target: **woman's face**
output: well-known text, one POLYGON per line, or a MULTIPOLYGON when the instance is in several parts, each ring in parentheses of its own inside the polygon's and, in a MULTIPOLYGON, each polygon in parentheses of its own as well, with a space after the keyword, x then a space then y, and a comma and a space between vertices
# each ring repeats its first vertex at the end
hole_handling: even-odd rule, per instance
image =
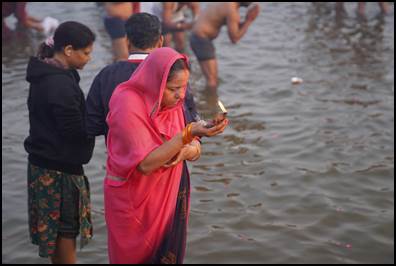
POLYGON ((178 104, 179 102, 180 101, 184 99, 185 95, 185 91, 184 89, 187 85, 189 77, 189 71, 187 70, 182 70, 175 72, 172 78, 167 82, 165 90, 163 96, 161 104, 161 108, 172 107, 178 104))
POLYGON ((72 68, 79 69, 81 70, 91 59, 91 53, 93 49, 93 44, 92 44, 88 46, 87 47, 75 50, 70 46, 69 46, 65 49, 65 53, 69 56, 67 58, 69 66, 72 68))

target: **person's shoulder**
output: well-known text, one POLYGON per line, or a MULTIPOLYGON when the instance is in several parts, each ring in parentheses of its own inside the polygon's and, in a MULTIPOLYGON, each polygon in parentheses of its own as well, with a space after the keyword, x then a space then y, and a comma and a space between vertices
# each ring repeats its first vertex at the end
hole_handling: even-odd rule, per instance
POLYGON ((120 62, 115 62, 113 63, 112 63, 104 67, 99 73, 99 75, 101 75, 105 73, 111 72, 112 70, 117 68, 120 62))
POLYGON ((219 3, 213 3, 209 4, 206 10, 209 16, 214 16, 218 19, 220 17, 225 17, 235 12, 235 8, 236 6, 234 2, 221 2, 219 3))
POLYGON ((131 87, 127 81, 118 85, 113 94, 110 100, 109 105, 110 110, 115 111, 121 111, 127 113, 135 113, 137 114, 145 110, 144 98, 138 90, 131 87))
POLYGON ((137 64, 132 63, 127 61, 117 61, 119 62, 115 62, 103 68, 98 75, 107 75, 112 74, 110 75, 116 74, 121 72, 119 71, 128 71, 133 70, 137 68, 137 64))
POLYGON ((73 74, 66 75, 58 74, 54 74, 56 75, 49 76, 43 79, 43 86, 47 88, 48 98, 51 102, 60 102, 75 101, 73 99, 80 99, 84 94, 79 85, 75 77, 73 77, 73 74))
POLYGON ((69 70, 70 71, 66 71, 63 73, 55 73, 51 75, 48 75, 45 80, 49 86, 55 89, 57 88, 61 90, 65 88, 71 88, 78 87, 78 83, 80 79, 80 78, 77 71, 73 71, 69 70))
POLYGON ((100 71, 95 77, 90 90, 93 93, 101 91, 113 92, 117 85, 123 82, 128 80, 137 67, 138 66, 127 61, 119 61, 106 66, 102 69, 100 71))
POLYGON ((102 68, 99 72, 95 77, 94 82, 98 82, 109 81, 109 80, 114 78, 114 74, 115 76, 119 71, 121 62, 115 62, 102 68))
POLYGON ((139 91, 131 86, 131 84, 127 81, 120 83, 115 89, 112 96, 111 100, 113 100, 113 99, 118 101, 127 102, 131 100, 132 99, 138 98, 139 100, 141 97, 141 95, 139 91))

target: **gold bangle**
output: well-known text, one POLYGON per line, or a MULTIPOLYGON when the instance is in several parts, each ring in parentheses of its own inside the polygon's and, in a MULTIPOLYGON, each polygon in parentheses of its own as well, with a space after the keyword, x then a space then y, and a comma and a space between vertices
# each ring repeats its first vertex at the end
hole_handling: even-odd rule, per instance
POLYGON ((192 125, 190 122, 189 127, 189 143, 191 143, 194 137, 193 138, 192 131, 192 125))
POLYGON ((190 143, 190 125, 191 124, 187 125, 186 130, 186 144, 190 143))
POLYGON ((188 144, 186 142, 187 128, 184 128, 182 132, 182 139, 183 145, 184 145, 188 144))
POLYGON ((183 145, 185 145, 189 143, 193 140, 192 131, 192 124, 188 124, 183 130, 182 139, 183 137, 183 145))
POLYGON ((190 123, 187 127, 187 134, 189 142, 190 144, 192 137, 192 131, 191 133, 192 129, 192 124, 190 123))

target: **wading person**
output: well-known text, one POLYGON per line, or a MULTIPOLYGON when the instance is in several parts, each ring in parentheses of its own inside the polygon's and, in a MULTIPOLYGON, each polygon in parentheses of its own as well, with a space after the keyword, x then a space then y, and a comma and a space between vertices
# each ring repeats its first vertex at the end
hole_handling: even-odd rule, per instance
POLYGON ((250 7, 251 2, 223 2, 225 3, 212 4, 208 5, 200 14, 200 15, 194 24, 190 38, 190 45, 199 62, 202 71, 206 79, 208 88, 215 90, 218 85, 218 79, 217 60, 215 54, 215 48, 212 41, 219 35, 222 25, 227 25, 228 34, 232 43, 237 43, 244 35, 259 13, 259 7, 256 3, 250 7), (245 21, 241 22, 239 13, 240 7, 249 7, 247 12, 245 21))
POLYGON ((111 97, 107 119, 109 130, 107 139, 108 157, 104 184, 105 202, 105 216, 108 229, 108 246, 110 263, 182 263, 185 251, 189 205, 189 177, 185 161, 198 159, 200 155, 200 147, 196 137, 216 135, 222 133, 228 123, 226 119, 211 128, 206 128, 196 122, 186 125, 183 110, 183 102, 189 75, 187 59, 170 48, 158 48, 149 55, 128 80, 118 86, 111 97))
POLYGON ((80 78, 76 69, 82 69, 89 60, 93 47, 95 36, 89 28, 82 24, 70 21, 62 23, 55 32, 53 41, 49 40, 41 46, 38 56, 30 59, 27 70, 27 80, 30 84, 28 102, 30 130, 24 144, 28 155, 28 208, 30 236, 32 243, 39 246, 39 256, 44 257, 50 257, 53 263, 76 263, 76 238, 80 233, 83 246, 92 235, 92 229, 90 211, 89 185, 82 166, 92 158, 93 140, 87 137, 85 126, 85 102, 84 95, 79 85, 80 78))

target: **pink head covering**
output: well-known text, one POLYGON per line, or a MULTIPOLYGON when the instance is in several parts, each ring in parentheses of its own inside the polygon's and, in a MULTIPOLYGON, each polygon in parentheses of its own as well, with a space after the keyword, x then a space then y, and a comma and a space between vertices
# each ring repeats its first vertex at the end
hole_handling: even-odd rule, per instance
POLYGON ((159 48, 150 54, 139 66, 128 81, 122 83, 117 87, 112 96, 109 105, 109 113, 107 117, 107 122, 109 126, 108 143, 109 154, 108 167, 108 174, 115 176, 126 178, 135 171, 136 166, 154 149, 162 144, 161 133, 168 140, 181 131, 185 126, 184 122, 183 105, 181 100, 176 106, 161 111, 160 106, 166 85, 169 72, 171 67, 177 59, 182 59, 187 61, 187 58, 170 48, 159 48))
POLYGON ((146 177, 136 169, 140 162, 151 152, 163 144, 163 137, 168 140, 181 131, 185 125, 182 100, 172 108, 160 110, 160 106, 171 66, 179 59, 187 60, 187 58, 170 48, 159 48, 150 54, 139 66, 129 80, 119 85, 114 92, 109 103, 109 112, 107 119, 109 130, 107 141, 108 154, 107 165, 107 174, 125 179, 125 181, 117 181, 107 178, 105 180, 105 193, 106 221, 108 225, 109 241, 109 255, 111 263, 127 262, 132 263, 144 262, 154 254, 173 218, 182 171, 182 162, 171 168, 161 168, 146 177), (126 183, 128 187, 124 192, 120 192, 126 183), (120 187, 119 191, 113 188, 120 187))

